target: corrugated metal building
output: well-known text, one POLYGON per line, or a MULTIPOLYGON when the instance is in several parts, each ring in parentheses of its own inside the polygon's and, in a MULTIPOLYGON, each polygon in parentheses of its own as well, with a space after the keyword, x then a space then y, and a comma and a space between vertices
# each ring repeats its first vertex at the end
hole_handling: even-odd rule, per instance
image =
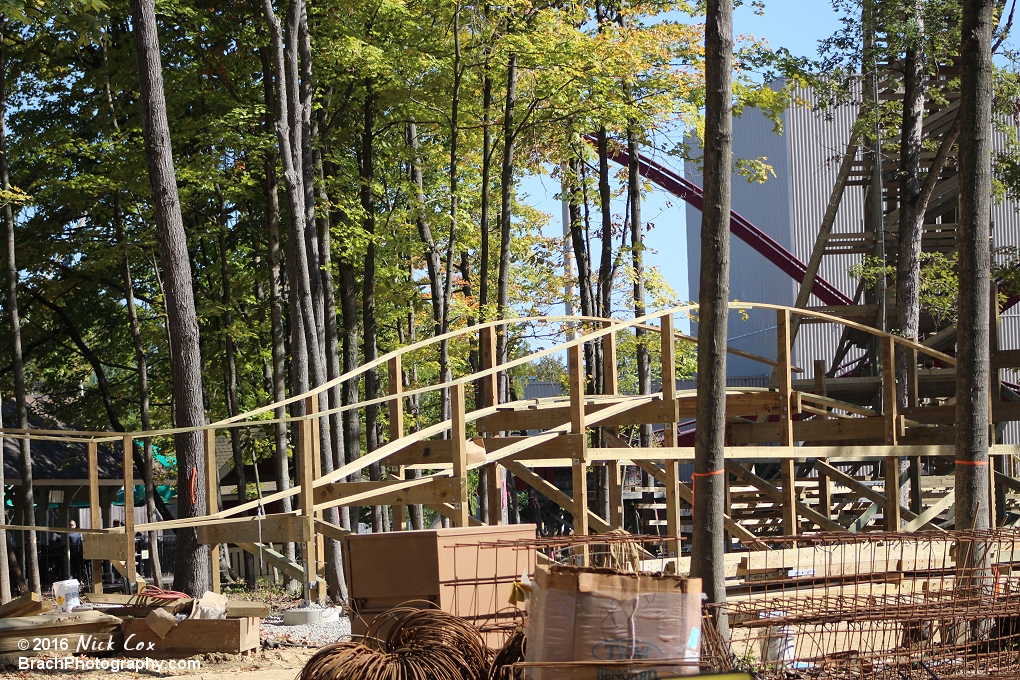
MULTIPOLYGON (((807 104, 786 110, 781 117, 781 134, 760 111, 749 109, 734 121, 734 154, 737 159, 764 159, 775 172, 764 184, 751 183, 734 173, 731 207, 804 261, 809 259, 859 106, 856 101, 825 112, 815 109, 816 98, 810 90, 798 90, 796 97, 807 104)), ((740 240, 731 239, 731 299, 793 305, 799 285, 740 240)), ((769 358, 776 356, 775 315, 771 311, 751 311, 745 320, 740 313, 731 313, 729 331, 731 346, 769 358)), ((838 341, 838 330, 832 326, 803 325, 794 349, 794 364, 805 369, 799 377, 812 377, 814 359, 831 361, 838 341)), ((1008 200, 993 207, 993 247, 1020 245, 1020 205, 1008 200)), ((832 233, 861 232, 864 215, 864 188, 859 186, 847 186, 832 233)), ((688 205, 686 211, 690 297, 697 300, 699 279, 701 212, 688 205)), ((828 255, 823 258, 820 274, 852 298, 857 284, 846 272, 862 255, 828 255)), ((1020 348, 1020 305, 1004 313, 1000 330, 1000 348, 1020 348)), ((769 374, 769 366, 730 355, 728 362, 730 378, 745 378, 769 374)), ((685 164, 686 177, 700 185, 703 179, 694 163, 685 164)), ((1004 375, 1004 380, 1016 380, 1016 375, 1004 375)), ((1003 143, 1002 135, 997 135, 997 146, 1003 143)), ((822 304, 813 297, 810 304, 822 304)))

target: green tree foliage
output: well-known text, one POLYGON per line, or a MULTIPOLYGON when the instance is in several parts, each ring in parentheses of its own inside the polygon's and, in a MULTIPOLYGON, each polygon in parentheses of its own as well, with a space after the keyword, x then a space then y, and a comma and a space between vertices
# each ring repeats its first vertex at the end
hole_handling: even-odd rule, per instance
MULTIPOLYGON (((325 0, 308 4, 313 74, 313 148, 317 162, 315 212, 322 228, 328 218, 337 298, 351 296, 360 314, 363 267, 370 243, 376 247, 375 301, 379 351, 388 351, 433 333, 429 282, 419 221, 428 223, 441 256, 441 276, 450 278, 449 319, 453 330, 495 315, 499 227, 489 211, 488 308, 480 306, 482 192, 497 207, 506 58, 517 54, 516 176, 545 172, 576 159, 582 166, 583 213, 589 241, 598 239, 597 157, 585 137, 601 126, 617 141, 635 124, 646 141, 667 130, 700 131, 703 100, 703 24, 686 2, 509 3, 325 0), (371 99, 376 112, 371 143, 375 173, 367 181, 362 172, 365 108, 371 99), (374 199, 375 230, 366 231, 365 187, 374 199), (451 214, 451 161, 457 173, 456 230, 451 214), (416 124, 420 143, 414 154, 406 137, 409 123, 416 124), (346 263, 355 271, 352 290, 337 269, 346 263), (488 160, 482 152, 486 125, 493 136, 488 160), (412 181, 412 164, 422 170, 421 192, 412 181), (482 168, 493 162, 490 185, 483 187, 482 168), (458 107, 456 130, 451 124, 454 100, 458 107)), ((89 429, 140 428, 138 371, 125 305, 123 262, 129 263, 149 375, 153 427, 172 426, 168 339, 142 138, 129 3, 124 0, 69 0, 53 3, 6 1, 0 11, 6 18, 9 159, 16 219, 25 355, 37 412, 89 429)), ((272 402, 272 344, 266 156, 278 162, 272 60, 262 6, 259 2, 168 0, 157 7, 177 176, 195 283, 209 419, 227 416, 227 337, 236 347, 240 412, 272 402), (221 274, 225 263, 230 291, 225 295, 221 274)), ((509 295, 513 314, 549 314, 564 296, 561 242, 543 231, 550 218, 514 194, 509 295)), ((762 65, 795 71, 786 57, 749 40, 742 44, 735 87, 739 104, 778 113, 788 104, 788 92, 760 85, 762 65)), ((406 381, 414 387, 436 381, 440 367, 434 350, 405 358, 406 381)), ((462 376, 478 361, 471 340, 459 340, 450 346, 451 371, 462 376)), ((270 430, 244 435, 247 462, 271 455, 270 430)), ((627 262, 625 216, 613 215, 612 258, 627 262)), ((408 415, 411 422, 439 412, 439 399, 429 394, 408 415)), ((653 272, 649 277, 653 308, 675 299, 653 272)), ((618 272, 617 309, 632 308, 625 265, 618 272)), ((11 394, 9 346, 1 344, 0 390, 11 394)), ((519 356, 534 339, 512 331, 510 356, 519 356)), ((287 204, 278 178, 283 248, 287 254, 287 204)), ((291 279, 283 267, 285 323, 292 321, 286 303, 291 279)), ((681 343, 682 367, 691 367, 689 345, 681 343)), ((172 440, 156 442, 171 457, 172 440)), ((622 342, 621 362, 634 353, 622 342)), ((627 179, 613 176, 615 192, 627 179)))

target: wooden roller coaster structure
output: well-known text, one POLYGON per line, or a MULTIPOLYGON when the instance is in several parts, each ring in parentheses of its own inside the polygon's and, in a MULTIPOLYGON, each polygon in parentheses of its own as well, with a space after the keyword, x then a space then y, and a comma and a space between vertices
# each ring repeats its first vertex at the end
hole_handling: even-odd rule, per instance
MULTIPOLYGON (((478 469, 492 499, 499 497, 499 466, 573 516, 574 534, 603 533, 624 527, 621 465, 635 465, 661 484, 665 493, 665 530, 671 555, 685 561, 681 539, 682 506, 692 503, 693 487, 681 478, 679 465, 693 460, 695 450, 678 436, 678 424, 694 416, 697 390, 680 390, 668 378, 656 394, 627 395, 617 392, 617 334, 640 328, 660 334, 661 376, 675 375, 677 343, 696 340, 676 331, 676 316, 696 312, 697 305, 687 305, 630 320, 553 316, 493 321, 455 331, 393 351, 305 394, 201 427, 207 451, 206 482, 208 508, 216 508, 219 486, 215 447, 216 433, 231 428, 260 428, 281 421, 263 418, 277 408, 303 400, 306 415, 281 419, 292 426, 297 485, 203 517, 135 524, 132 493, 124 493, 126 525, 85 532, 84 558, 115 561, 130 583, 135 583, 134 532, 195 527, 201 543, 210 545, 212 565, 219 565, 219 544, 230 543, 257 554, 314 590, 321 574, 324 539, 343 539, 347 531, 322 519, 324 510, 338 506, 393 505, 399 528, 405 506, 419 503, 450 519, 453 526, 502 522, 499 506, 491 502, 489 516, 477 519, 469 511, 468 471, 478 469), (389 410, 390 438, 381 447, 327 474, 320 474, 319 425, 331 413, 368 407, 385 407, 389 410), (403 389, 402 359, 445 341, 471 337, 477 340, 482 369, 444 383, 403 389), (564 351, 567 356, 569 393, 560 397, 497 403, 498 374, 564 351), (515 325, 569 324, 577 336, 497 366, 495 336, 515 325), (328 388, 384 368, 390 377, 388 395, 331 410, 317 408, 328 388), (404 399, 448 389, 453 417, 407 433, 404 421, 404 399), (611 503, 608 518, 589 508, 588 467, 608 465, 611 503), (601 344, 605 387, 602 394, 589 394, 582 350, 587 343, 601 344), (663 426, 661 445, 631 446, 616 434, 620 428, 648 424, 663 426), (533 469, 570 467, 573 483, 567 494, 533 469), (345 478, 377 462, 390 473, 383 481, 346 482, 345 478), (252 516, 260 507, 288 496, 298 497, 294 512, 252 516), (301 543, 305 568, 271 550, 271 543, 301 543), (469 459, 468 428, 483 434, 484 459, 469 459), (588 437, 597 427, 607 434, 600 448, 591 446, 588 437), (421 478, 405 479, 404 470, 424 470, 421 478)), ((863 531, 876 524, 889 531, 937 530, 951 524, 953 492, 903 508, 900 503, 900 457, 954 458, 954 407, 943 402, 954 394, 954 357, 928 346, 824 313, 778 305, 731 302, 730 308, 774 310, 777 320, 777 358, 752 357, 774 369, 776 388, 728 388, 726 468, 733 492, 725 530, 746 547, 766 549, 769 535, 825 531, 863 531), (791 329, 794 321, 835 324, 871 336, 881 347, 881 369, 877 376, 793 380, 791 329), (915 407, 899 412, 895 397, 895 345, 935 366, 910 370, 915 407), (747 464, 779 466, 779 479, 766 479, 747 464), (861 480, 854 475, 865 464, 882 473, 880 480, 861 480), (882 392, 881 409, 873 408, 875 390, 882 392), (865 504, 857 513, 844 511, 855 502, 865 504), (858 394, 860 398, 835 399, 832 394, 858 394)), ((119 443, 124 450, 124 489, 134 488, 131 448, 135 440, 172 435, 185 429, 117 433, 86 431, 4 429, 3 437, 85 442, 87 446, 92 527, 100 527, 97 446, 119 443)), ((991 425, 1020 419, 1020 402, 995 401, 991 425)), ((995 367, 1020 365, 1020 350, 992 350, 995 367)), ((1020 490, 1020 482, 999 471, 994 483, 1012 491, 1020 490)), ((991 454, 1013 460, 1020 447, 996 445, 991 454)), ((916 499, 921 499, 922 479, 912 478, 916 499)), ((214 589, 219 587, 219 567, 212 569, 214 589)))

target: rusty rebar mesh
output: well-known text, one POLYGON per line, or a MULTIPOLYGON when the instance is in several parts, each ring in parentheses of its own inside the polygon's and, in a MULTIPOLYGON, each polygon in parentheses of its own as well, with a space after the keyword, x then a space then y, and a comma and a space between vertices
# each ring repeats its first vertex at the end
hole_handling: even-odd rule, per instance
POLYGON ((802 677, 946 678, 1013 677, 1020 675, 1020 529, 910 534, 893 533, 825 534, 769 539, 772 550, 746 553, 736 570, 742 585, 733 587, 721 612, 727 614, 732 632, 731 645, 740 667, 766 678, 786 677, 791 671, 802 677))

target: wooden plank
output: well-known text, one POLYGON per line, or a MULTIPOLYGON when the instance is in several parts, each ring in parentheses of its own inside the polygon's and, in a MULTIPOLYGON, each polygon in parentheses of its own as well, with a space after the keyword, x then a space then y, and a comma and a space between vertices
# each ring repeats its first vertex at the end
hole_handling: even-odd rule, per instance
MULTIPOLYGON (((479 329, 479 351, 482 369, 487 370, 495 368, 496 364, 496 335, 491 325, 479 329)), ((498 373, 494 372, 481 378, 482 388, 481 403, 477 408, 494 407, 498 404, 498 373)))
POLYGON ((125 561, 133 552, 133 536, 122 532, 112 533, 98 534, 83 534, 83 558, 94 560, 118 560, 125 561))
POLYGON ((483 467, 483 481, 480 483, 485 483, 487 487, 488 501, 488 512, 487 523, 491 526, 496 526, 502 524, 502 497, 503 493, 501 481, 501 471, 498 463, 489 463, 483 467))
MULTIPOLYGON (((794 442, 794 431, 791 410, 792 389, 791 362, 791 341, 790 314, 787 309, 777 310, 777 365, 773 373, 777 376, 778 391, 780 399, 779 423, 779 444, 784 447, 792 447, 794 442)), ((800 533, 797 515, 797 499, 794 472, 794 460, 785 458, 780 464, 782 480, 782 491, 783 531, 784 535, 795 535, 800 533)))
POLYGON ((133 436, 125 435, 122 439, 123 471, 124 485, 124 532, 130 539, 130 549, 126 561, 126 583, 130 589, 136 581, 136 566, 134 546, 135 527, 134 504, 134 487, 133 436))
MULTIPOLYGON (((665 486, 666 500, 667 551, 669 557, 677 557, 681 554, 680 545, 681 524, 679 492, 679 462, 669 459, 664 460, 665 473, 662 480, 665 486)), ((676 359, 674 335, 674 319, 671 313, 660 316, 661 366, 663 400, 670 403, 676 403, 676 359)), ((664 424, 664 445, 670 447, 677 446, 677 427, 674 422, 664 424)))
MULTIPOLYGON (((219 472, 216 459, 215 429, 208 429, 204 431, 206 499, 207 512, 210 516, 218 510, 219 500, 219 472)), ((219 544, 213 544, 209 548, 211 575, 211 590, 217 593, 221 592, 220 575, 220 565, 219 544)))
POLYGON ((943 512, 952 506, 955 501, 955 490, 950 490, 947 495, 935 503, 914 519, 906 523, 903 527, 903 531, 908 532, 917 530, 930 522, 936 518, 943 512))
MULTIPOLYGON (((98 443, 90 440, 87 444, 87 458, 88 472, 90 527, 95 530, 102 527, 98 474, 98 443)), ((102 560, 92 559, 93 592, 101 593, 103 589, 102 578, 102 560)))
MULTIPOLYGON (((885 420, 877 416, 869 418, 817 419, 793 421, 793 441, 822 442, 832 442, 875 441, 880 444, 885 433, 885 420)), ((780 441, 784 430, 783 424, 775 422, 761 423, 727 423, 727 444, 731 446, 780 441)))
POLYGON ((8 602, 0 607, 0 618, 5 618, 27 616, 38 614, 42 612, 44 608, 40 595, 35 592, 29 592, 8 602))
POLYGON ((457 527, 469 527, 469 513, 467 478, 467 440, 465 415, 466 409, 464 383, 456 383, 450 387, 452 423, 451 428, 451 439, 453 443, 453 473, 454 483, 457 488, 453 502, 456 513, 452 523, 457 527))
MULTIPOLYGON (((860 415, 868 417, 881 415, 875 411, 875 410, 855 404, 815 393, 801 391, 798 396, 801 400, 829 408, 833 408, 845 411, 849 413, 860 415)), ((827 391, 829 382, 825 381, 823 385, 827 391)))
POLYGON ((341 527, 320 519, 315 519, 315 531, 335 540, 344 541, 352 532, 341 527))
MULTIPOLYGON (((387 463, 405 466, 415 466, 428 469, 452 468, 454 443, 450 439, 437 440, 431 439, 410 443, 406 449, 395 453, 387 459, 387 463)), ((573 434, 562 434, 557 438, 528 449, 531 458, 551 457, 562 457, 565 450, 571 450, 580 445, 581 437, 573 434)), ((525 436, 494 437, 480 439, 487 453, 494 453, 505 447, 516 444, 529 438, 525 436)))
MULTIPOLYGON (((818 479, 819 511, 827 517, 831 517, 832 504, 830 480, 824 469, 816 467, 818 479)), ((826 364, 825 360, 814 360, 814 369, 815 393, 825 398, 827 394, 826 377, 826 364)), ((802 399, 806 397, 810 395, 802 395, 802 399)), ((823 458, 821 462, 825 462, 823 458)))
POLYGON ((993 370, 1006 369, 1011 369, 1020 368, 1020 349, 997 349, 992 356, 992 366, 993 370))
MULTIPOLYGON (((572 498, 561 491, 548 481, 537 475, 525 466, 515 461, 508 461, 504 464, 514 476, 538 491, 558 505, 573 514, 574 510, 574 502, 572 498)), ((587 515, 589 527, 594 529, 599 533, 606 533, 614 528, 589 509, 587 515)))
MULTIPOLYGON (((570 420, 570 406, 564 405, 541 408, 524 408, 502 411, 480 418, 475 422, 479 432, 513 432, 525 430, 548 430, 570 420)), ((665 422, 670 418, 675 409, 660 399, 648 399, 626 411, 626 415, 619 415, 619 410, 615 418, 605 418, 600 424, 604 426, 621 426, 637 424, 655 424, 665 422)), ((618 401, 600 401, 586 404, 586 416, 591 417, 621 402, 618 401)), ((619 401, 634 401, 635 397, 621 397, 619 401)))
MULTIPOLYGON (((888 497, 875 491, 854 478, 823 460, 815 460, 815 466, 820 474, 824 472, 831 479, 863 497, 879 504, 885 509, 888 497)), ((918 516, 910 510, 900 507, 901 517, 909 520, 918 516)))
POLYGON ((886 457, 885 462, 885 486, 887 501, 884 505, 885 530, 890 531, 896 531, 900 530, 902 510, 898 501, 900 484, 899 457, 886 457))
MULTIPOLYGON (((312 416, 317 413, 317 396, 305 398, 305 418, 298 421, 298 438, 300 445, 297 458, 297 480, 301 489, 298 498, 298 508, 305 517, 314 517, 314 495, 313 491, 317 438, 314 437, 314 432, 312 416)), ((315 571, 317 563, 317 542, 313 537, 304 543, 304 599, 312 599, 311 589, 313 583, 318 583, 315 571)))
MULTIPOLYGON (((588 463, 585 412, 585 389, 586 385, 583 354, 583 345, 578 344, 570 347, 567 352, 568 362, 568 376, 570 399, 570 421, 571 433, 580 436, 579 449, 572 458, 572 511, 575 535, 589 535, 587 467, 588 463)), ((587 564, 587 552, 583 549, 582 561, 587 564)))
MULTIPOLYGON (((603 385, 603 393, 607 395, 614 395, 618 393, 617 360, 617 349, 615 333, 610 332, 602 337, 603 385)), ((612 322, 603 322, 603 328, 609 328, 613 325, 612 322)))
POLYGON ((249 543, 275 543, 306 542, 312 538, 314 518, 287 514, 272 514, 262 517, 245 517, 232 519, 228 521, 196 527, 199 544, 212 544, 244 542, 249 543))
POLYGON ((262 559, 269 564, 285 574, 297 580, 304 580, 305 576, 304 568, 300 565, 287 559, 285 555, 268 546, 243 542, 235 544, 246 551, 262 559))
MULTIPOLYGON (((728 392, 726 396, 726 416, 775 415, 779 413, 781 408, 781 397, 777 392, 762 390, 763 391, 739 392, 728 392)), ((691 418, 696 416, 697 395, 685 395, 677 398, 678 406, 678 417, 683 418, 691 418)))
MULTIPOLYGON (((758 537, 737 522, 728 514, 724 514, 724 525, 729 532, 740 540, 758 542, 758 537)), ((650 461, 635 461, 636 465, 660 482, 665 482, 665 471, 656 464, 650 461)), ((691 487, 681 482, 677 485, 677 492, 680 498, 689 505, 693 505, 693 493, 691 487)))
MULTIPOLYGON (((785 498, 783 492, 739 465, 735 461, 726 460, 726 469, 743 481, 757 488, 762 491, 775 502, 783 503, 785 498)), ((798 502, 796 506, 796 511, 819 526, 823 529, 834 531, 845 531, 845 528, 806 505, 798 502)))
POLYGON ((897 400, 895 354, 895 339, 891 336, 881 338, 882 356, 883 415, 886 427, 885 440, 885 445, 897 445, 899 436, 899 424, 897 400))

